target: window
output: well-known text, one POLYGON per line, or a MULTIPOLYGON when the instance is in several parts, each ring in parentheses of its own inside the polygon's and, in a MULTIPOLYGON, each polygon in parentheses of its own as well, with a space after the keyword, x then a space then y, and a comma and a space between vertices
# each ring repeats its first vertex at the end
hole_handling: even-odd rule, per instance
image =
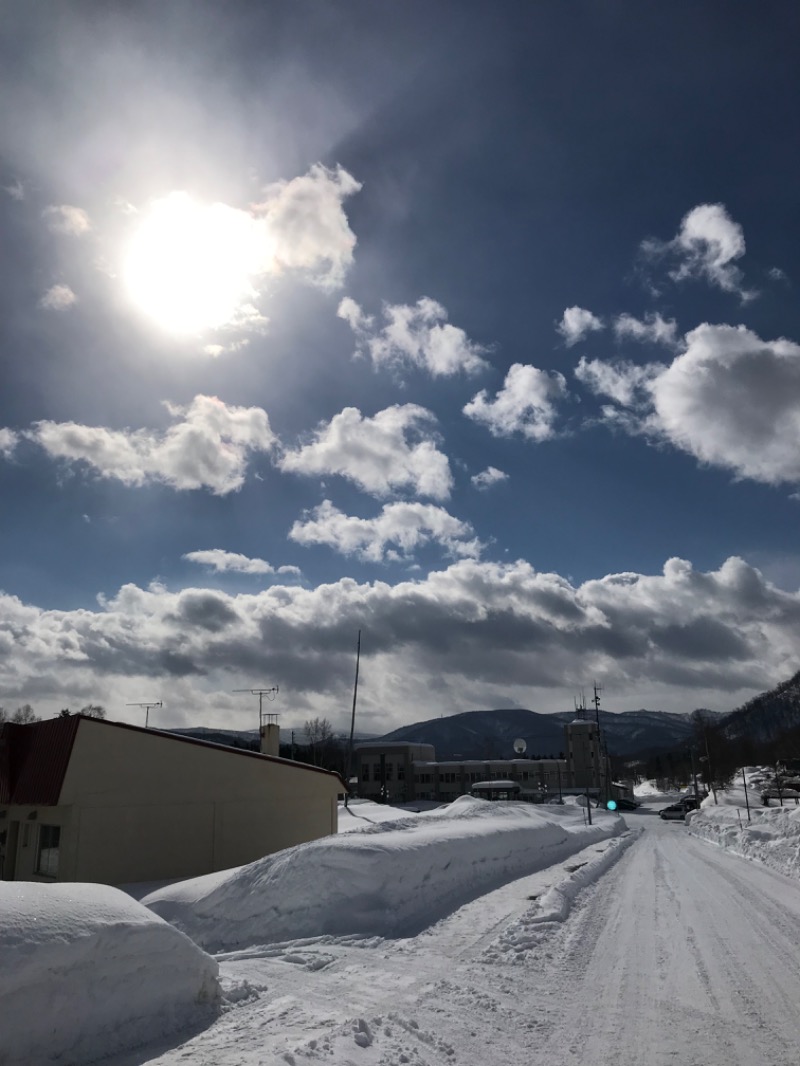
POLYGON ((398 781, 405 781, 405 767, 402 765, 398 765, 397 776, 398 781))
POLYGON ((60 826, 40 825, 37 863, 35 873, 51 877, 57 877, 58 869, 60 842, 60 826))
POLYGON ((367 763, 361 767, 362 780, 365 782, 368 782, 370 778, 369 777, 369 767, 367 763))

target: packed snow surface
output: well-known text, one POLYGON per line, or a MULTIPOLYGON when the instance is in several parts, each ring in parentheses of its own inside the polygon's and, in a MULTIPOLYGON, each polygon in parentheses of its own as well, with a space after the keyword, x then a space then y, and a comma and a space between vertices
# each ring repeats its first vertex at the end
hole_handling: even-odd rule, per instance
POLYGON ((0 882, 0 1063, 5 1066, 59 1063, 74 1066, 175 1032, 211 1015, 219 995, 218 963, 178 931, 117 889, 95 884, 46 884, 26 882, 0 882))
POLYGON ((538 806, 521 803, 499 804, 465 796, 438 810, 403 817, 300 845, 231 871, 226 878, 217 873, 168 886, 144 897, 141 902, 180 928, 208 950, 219 951, 301 937, 357 935, 387 937, 413 936, 462 904, 515 879, 558 862, 591 843, 621 834, 627 827, 619 816, 597 810, 591 828, 583 811, 573 806, 538 806))

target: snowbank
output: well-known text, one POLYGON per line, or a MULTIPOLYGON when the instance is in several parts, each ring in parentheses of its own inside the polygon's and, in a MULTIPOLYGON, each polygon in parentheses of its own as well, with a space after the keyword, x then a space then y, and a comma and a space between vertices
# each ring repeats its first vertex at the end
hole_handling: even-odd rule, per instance
POLYGON ((691 833, 743 857, 759 862, 789 876, 800 877, 800 807, 793 806, 779 807, 751 807, 751 819, 748 823, 746 809, 728 804, 703 808, 687 815, 687 826, 691 833))
POLYGON ((27 882, 0 882, 0 1062, 5 1066, 57 1063, 73 1066, 165 1036, 203 1019, 213 1007, 219 995, 217 963, 177 930, 115 888, 93 884, 43 884, 27 882))
POLYGON ((222 881, 218 873, 174 885, 145 896, 141 901, 212 952, 319 935, 411 936, 464 903, 507 882, 559 862, 595 841, 625 833, 626 825, 619 816, 596 810, 592 828, 584 825, 585 814, 578 808, 494 803, 463 796, 447 807, 299 845, 233 871, 222 881))

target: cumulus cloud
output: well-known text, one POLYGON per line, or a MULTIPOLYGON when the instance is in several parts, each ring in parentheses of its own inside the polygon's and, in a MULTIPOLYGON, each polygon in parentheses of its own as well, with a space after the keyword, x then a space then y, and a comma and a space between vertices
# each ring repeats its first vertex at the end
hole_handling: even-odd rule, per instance
POLYGON ((604 329, 604 325, 601 319, 588 310, 577 306, 573 306, 564 310, 561 321, 556 325, 556 329, 564 339, 568 348, 582 340, 590 333, 604 329))
POLYGON ((383 305, 384 326, 377 331, 374 327, 374 318, 365 314, 361 308, 352 298, 346 297, 340 303, 337 314, 348 323, 356 335, 359 351, 368 353, 376 367, 385 365, 395 367, 413 366, 426 370, 434 377, 451 376, 460 372, 474 374, 489 366, 483 356, 486 349, 469 339, 464 330, 447 323, 447 310, 442 305, 427 297, 423 297, 414 305, 383 305))
POLYGON ((702 324, 686 335, 684 349, 668 367, 657 364, 639 368, 629 364, 581 363, 575 374, 594 391, 611 397, 624 406, 637 405, 636 417, 627 421, 630 428, 668 442, 704 463, 733 471, 738 476, 770 484, 800 483, 800 345, 785 339, 765 341, 744 326, 702 324))
POLYGON ((275 263, 279 269, 299 273, 308 281, 331 292, 341 287, 352 261, 356 238, 350 227, 342 205, 345 200, 360 190, 361 184, 342 167, 329 168, 315 163, 305 175, 290 180, 273 183, 264 190, 262 201, 252 208, 256 216, 266 221, 275 263))
POLYGON ((89 231, 91 226, 87 212, 81 208, 71 205, 51 205, 44 209, 42 214, 49 229, 53 232, 64 235, 75 236, 81 236, 89 231))
POLYGON ((487 426, 494 437, 508 437, 518 432, 528 439, 539 442, 549 439, 555 435, 554 425, 557 415, 555 402, 566 397, 567 393, 565 378, 560 373, 544 371, 529 365, 513 364, 509 370, 502 388, 491 401, 485 389, 474 397, 462 410, 466 416, 487 426))
POLYGON ((403 490, 438 499, 448 498, 452 487, 452 476, 447 456, 437 449, 437 441, 430 427, 436 421, 431 412, 417 405, 394 405, 379 412, 372 418, 363 416, 357 408, 349 407, 318 427, 311 442, 284 454, 276 463, 281 470, 310 476, 339 475, 352 481, 365 491, 379 498, 403 490))
POLYGON ((178 490, 207 488, 217 495, 224 495, 240 488, 244 481, 248 457, 253 453, 270 451, 276 442, 266 412, 261 409, 231 406, 213 397, 197 395, 188 407, 164 404, 175 423, 161 434, 145 430, 116 430, 67 422, 39 421, 26 435, 54 458, 85 463, 102 477, 117 479, 128 485, 140 486, 148 482, 160 482, 178 490))
POLYGON ((647 259, 665 258, 676 264, 669 271, 670 278, 677 282, 689 279, 704 279, 710 284, 727 292, 736 293, 744 303, 758 294, 743 287, 743 274, 735 262, 745 254, 745 242, 742 227, 731 218, 722 203, 697 205, 684 216, 678 233, 671 241, 665 242, 650 238, 642 242, 641 249, 647 259))
POLYGON ((276 568, 261 558, 252 558, 239 553, 235 553, 219 549, 209 549, 192 551, 183 555, 183 559, 207 567, 216 572, 232 572, 253 575, 291 575, 300 576, 302 572, 297 566, 285 565, 276 568))
POLYGON ((407 559, 419 548, 430 543, 437 543, 451 556, 477 558, 483 547, 470 524, 456 519, 441 507, 417 502, 401 502, 385 505, 377 518, 365 519, 345 514, 326 500, 301 520, 294 523, 289 535, 292 540, 304 545, 324 544, 345 555, 355 555, 367 561, 377 562, 407 559))
POLYGON ((508 474, 490 465, 483 471, 471 477, 471 482, 475 488, 482 491, 491 487, 508 479, 508 474))
POLYGON ((222 698, 236 676, 266 678, 291 694, 295 713, 312 706, 335 722, 352 689, 352 645, 356 629, 364 628, 363 665, 371 683, 364 688, 364 713, 380 729, 450 710, 480 706, 501 690, 524 706, 553 710, 572 700, 579 663, 581 676, 597 678, 618 705, 642 706, 645 698, 677 708, 706 704, 710 692, 750 695, 795 671, 800 593, 782 591, 742 559, 730 558, 717 570, 698 572, 688 562, 672 558, 659 574, 615 573, 576 585, 557 574, 539 572, 522 560, 506 564, 463 559, 425 577, 392 585, 385 582, 359 583, 349 578, 314 588, 276 584, 252 594, 232 595, 203 587, 173 591, 127 585, 96 609, 44 610, 0 593, 0 684, 7 693, 24 695, 33 702, 49 694, 55 711, 73 691, 107 701, 116 692, 120 706, 146 681, 158 684, 173 722, 183 712, 197 722, 198 710, 232 706, 222 698))
POLYGON ((674 347, 678 342, 677 322, 673 319, 665 320, 658 312, 645 315, 644 321, 624 312, 613 321, 614 334, 621 339, 629 339, 645 343, 661 344, 667 347, 674 347))
POLYGON ((62 284, 56 284, 49 289, 40 299, 39 304, 43 309, 54 311, 60 311, 65 310, 72 306, 77 300, 76 296, 69 286, 62 284))
POLYGON ((655 363, 642 366, 623 360, 611 362, 581 358, 574 372, 576 378, 596 394, 607 396, 623 406, 631 406, 639 402, 647 403, 649 399, 649 384, 666 369, 663 364, 655 363))
POLYGON ((7 459, 10 458, 16 448, 20 436, 14 431, 8 428, 0 427, 0 455, 7 459))

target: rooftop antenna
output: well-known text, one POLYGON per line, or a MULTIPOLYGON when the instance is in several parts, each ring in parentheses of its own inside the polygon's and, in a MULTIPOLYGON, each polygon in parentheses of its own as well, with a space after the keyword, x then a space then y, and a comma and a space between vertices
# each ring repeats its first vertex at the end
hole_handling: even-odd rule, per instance
MULTIPOLYGON (((275 700, 279 691, 279 686, 276 685, 268 688, 245 688, 232 691, 236 693, 247 693, 259 696, 259 730, 263 725, 264 718, 263 705, 264 696, 271 702, 275 700)), ((277 714, 273 717, 277 718, 277 714)))
POLYGON ((145 728, 149 728, 149 711, 151 708, 162 707, 162 700, 157 701, 127 703, 126 706, 133 706, 141 708, 145 708, 146 712, 145 724, 145 728))

